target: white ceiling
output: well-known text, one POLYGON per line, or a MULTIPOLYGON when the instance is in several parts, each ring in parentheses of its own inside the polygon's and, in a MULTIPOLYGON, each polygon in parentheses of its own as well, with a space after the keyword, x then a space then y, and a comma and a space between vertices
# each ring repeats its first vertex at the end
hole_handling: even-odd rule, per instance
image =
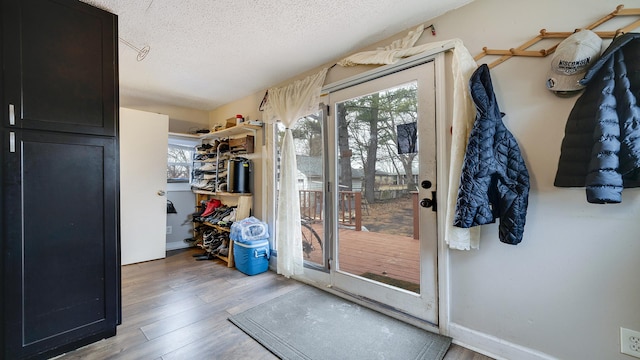
POLYGON ((203 110, 208 110, 263 90, 301 73, 336 60, 361 48, 389 37, 472 1, 466 0, 219 0, 81 0, 118 15, 120 41, 119 45, 120 89, 122 98, 134 98, 143 105, 155 104, 172 105, 203 110), (150 51, 142 61, 137 60, 137 50, 149 45, 150 51))

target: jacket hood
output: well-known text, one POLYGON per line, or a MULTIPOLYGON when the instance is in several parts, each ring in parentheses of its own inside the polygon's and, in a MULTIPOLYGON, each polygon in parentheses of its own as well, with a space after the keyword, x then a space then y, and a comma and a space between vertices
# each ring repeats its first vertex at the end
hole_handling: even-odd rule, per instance
POLYGON ((497 111, 495 105, 497 101, 494 92, 489 68, 486 64, 482 64, 475 71, 470 80, 470 86, 471 94, 475 104, 477 112, 484 115, 490 114, 497 111))

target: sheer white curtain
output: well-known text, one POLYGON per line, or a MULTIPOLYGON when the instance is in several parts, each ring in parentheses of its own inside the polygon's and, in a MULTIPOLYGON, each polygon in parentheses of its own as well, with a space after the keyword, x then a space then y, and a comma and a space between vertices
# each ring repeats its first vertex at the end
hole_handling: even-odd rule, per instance
POLYGON ((267 102, 265 109, 268 119, 280 120, 286 128, 281 148, 280 177, 279 184, 278 209, 276 222, 277 272, 287 277, 303 273, 303 258, 301 236, 300 213, 300 205, 296 179, 297 171, 296 157, 291 128, 295 125, 297 120, 318 110, 321 89, 327 72, 327 67, 319 72, 306 78, 283 87, 269 89, 267 102))

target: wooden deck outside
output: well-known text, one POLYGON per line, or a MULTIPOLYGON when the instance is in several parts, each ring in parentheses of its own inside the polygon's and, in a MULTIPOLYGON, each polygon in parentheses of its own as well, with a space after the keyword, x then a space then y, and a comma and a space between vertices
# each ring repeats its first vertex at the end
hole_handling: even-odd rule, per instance
MULTIPOLYGON (((339 228, 340 251, 339 255, 340 269, 355 275, 362 275, 366 273, 371 273, 416 284, 419 284, 420 263, 419 258, 419 241, 406 236, 364 231, 357 231, 347 228, 339 228)), ((320 263, 322 249, 316 248, 305 259, 320 263)), ((313 228, 322 236, 321 224, 313 224, 313 228)))

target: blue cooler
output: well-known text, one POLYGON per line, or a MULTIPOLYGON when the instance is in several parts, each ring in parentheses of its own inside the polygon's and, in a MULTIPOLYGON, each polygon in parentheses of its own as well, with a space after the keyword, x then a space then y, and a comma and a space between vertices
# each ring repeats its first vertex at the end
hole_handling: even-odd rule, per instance
POLYGON ((270 251, 269 242, 267 238, 262 240, 248 241, 238 242, 240 241, 234 241, 233 249, 235 265, 238 270, 248 275, 253 275, 262 273, 268 270, 270 251))

